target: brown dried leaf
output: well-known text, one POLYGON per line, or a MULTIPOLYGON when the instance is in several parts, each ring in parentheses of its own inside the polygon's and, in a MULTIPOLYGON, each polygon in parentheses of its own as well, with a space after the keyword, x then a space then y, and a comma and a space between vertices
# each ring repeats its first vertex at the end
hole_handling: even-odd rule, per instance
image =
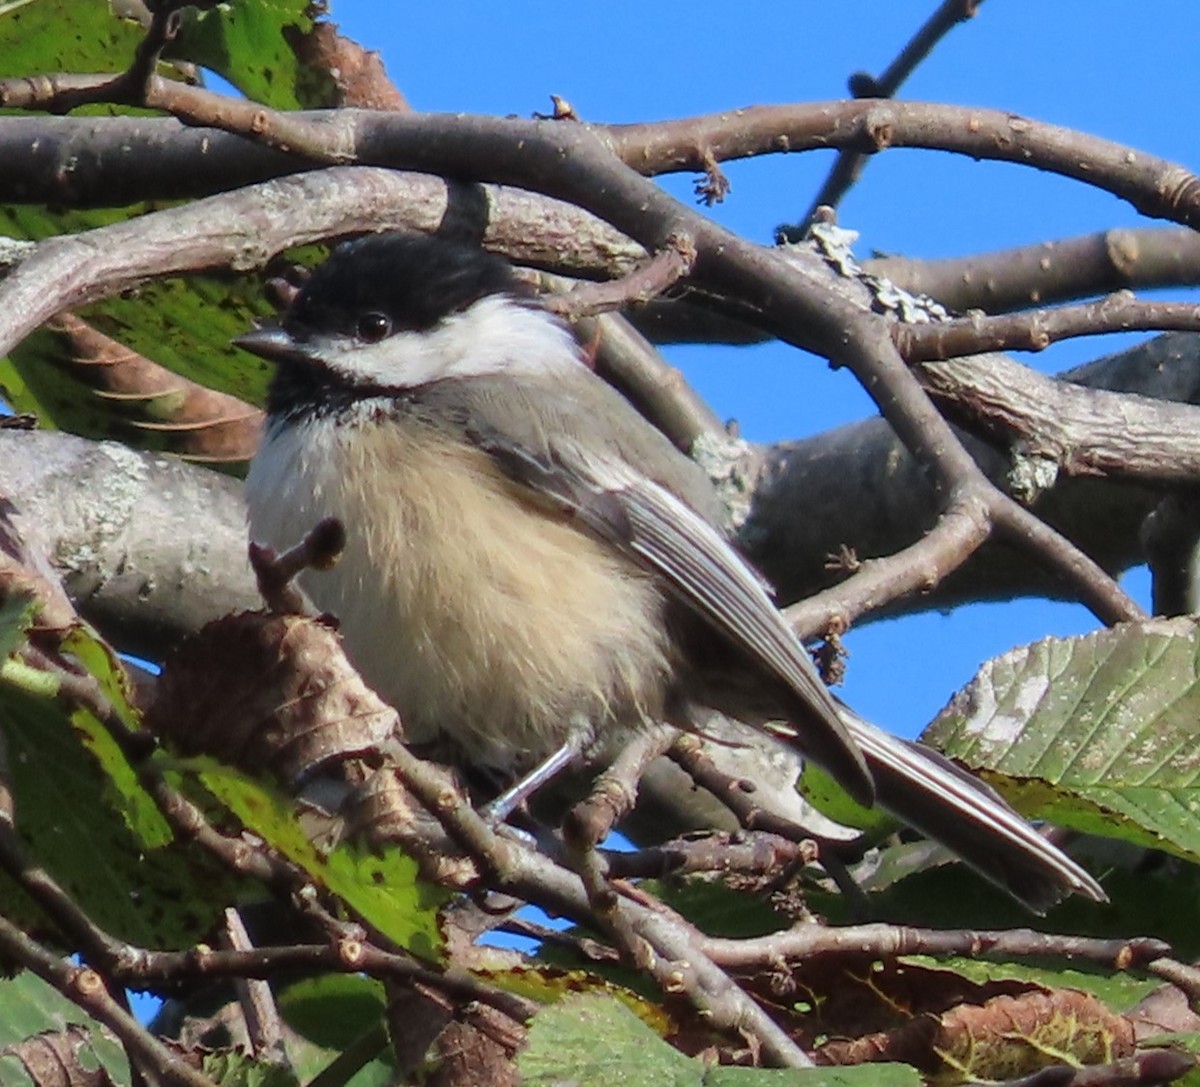
POLYGON ((1135 1043, 1132 1023, 1110 1011, 1092 995, 1069 989, 998 997, 979 1005, 961 1005, 940 1016, 925 1015, 895 1030, 848 1041, 831 1042, 821 1048, 819 1058, 823 1064, 852 1064, 867 1061, 904 1061, 949 1082, 984 1079, 999 1080, 1021 1077, 1054 1064, 1082 1065, 1105 1063, 1132 1055, 1135 1043))
POLYGON ((292 788, 322 766, 372 752, 399 733, 398 715, 365 684, 346 659, 337 632, 314 618, 248 611, 211 622, 168 657, 146 723, 184 755, 207 754, 254 775, 267 771, 292 788))
POLYGON ((38 613, 30 629, 34 632, 44 632, 57 638, 63 636, 77 621, 77 617, 45 550, 19 533, 13 519, 18 511, 8 499, 0 495, 0 602, 18 596, 31 598, 38 606, 38 613))
POLYGON ((1131 1023, 1138 1041, 1159 1035, 1175 1033, 1184 1034, 1200 1034, 1200 1016, 1192 1007, 1187 995, 1175 985, 1167 984, 1154 990, 1126 1014, 1131 1023))
POLYGON ((976 982, 957 972, 910 963, 884 962, 871 955, 856 956, 823 956, 801 963, 792 963, 739 980, 761 1001, 775 1006, 777 1015, 788 1015, 788 1029, 805 1047, 812 1047, 820 1037, 854 1038, 891 1032, 925 1016, 936 1018, 960 1004, 980 1005, 997 997, 1016 997, 1038 988, 1029 982, 1005 979, 976 982))
POLYGON ((316 22, 308 33, 303 33, 296 27, 285 27, 284 33, 302 66, 306 81, 317 85, 303 95, 307 108, 353 107, 394 111, 409 111, 410 107, 402 93, 388 77, 378 52, 368 50, 339 34, 335 24, 316 22))
POLYGON ((67 358, 58 363, 102 397, 125 408, 131 424, 140 429, 171 434, 171 451, 189 459, 222 464, 249 459, 257 448, 263 416, 259 410, 236 397, 217 392, 179 376, 101 332, 71 313, 60 313, 44 326, 60 338, 67 358))
POLYGON ((387 763, 386 749, 383 753, 383 765, 376 769, 355 760, 342 768, 347 779, 361 781, 348 793, 338 812, 344 818, 346 836, 375 844, 394 843, 421 862, 424 877, 443 886, 466 888, 479 879, 478 869, 445 834, 435 818, 413 797, 387 763))
POLYGON ((49 1031, 0 1049, 0 1057, 12 1057, 19 1061, 35 1087, 117 1087, 116 1083, 102 1066, 84 1068, 80 1052, 87 1051, 87 1064, 94 1065, 95 1059, 91 1052, 91 1038, 88 1028, 78 1024, 73 1024, 60 1031, 49 1031))

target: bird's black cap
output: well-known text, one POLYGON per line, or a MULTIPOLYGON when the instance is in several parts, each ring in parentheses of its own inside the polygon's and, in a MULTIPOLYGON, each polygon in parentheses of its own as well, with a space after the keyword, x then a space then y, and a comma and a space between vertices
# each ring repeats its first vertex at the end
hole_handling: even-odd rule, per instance
POLYGON ((481 298, 501 292, 525 297, 527 292, 504 259, 472 246, 422 234, 393 232, 368 236, 341 246, 310 276, 284 320, 285 326, 352 334, 358 319, 369 312, 387 315, 394 330, 424 331, 435 326, 443 318, 462 311, 481 298))

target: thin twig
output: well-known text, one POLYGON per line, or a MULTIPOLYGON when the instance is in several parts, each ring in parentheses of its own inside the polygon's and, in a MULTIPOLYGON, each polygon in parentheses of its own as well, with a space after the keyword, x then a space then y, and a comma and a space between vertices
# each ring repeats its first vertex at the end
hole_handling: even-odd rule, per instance
POLYGON ((1165 1084, 1180 1078, 1195 1068, 1195 1058, 1186 1052, 1164 1048, 1146 1050, 1106 1064, 1079 1066, 1059 1064, 1050 1066, 1020 1078, 1001 1081, 988 1080, 991 1087, 1147 1087, 1158 1084, 1165 1084))
POLYGON ((570 292, 551 296, 546 301, 547 308, 569 320, 617 310, 630 305, 645 304, 663 293, 689 275, 695 263, 696 253, 694 243, 685 235, 677 235, 668 240, 668 244, 658 252, 643 266, 619 279, 603 283, 577 285, 570 292))
POLYGON ((177 1087, 216 1087, 211 1079, 191 1067, 137 1022, 108 992, 100 976, 90 968, 77 966, 53 955, 0 914, 0 948, 7 958, 32 971, 116 1035, 134 1060, 163 1083, 177 1087))
POLYGON ((911 594, 930 591, 950 571, 956 569, 988 539, 990 522, 985 504, 963 495, 948 506, 932 529, 914 544, 883 558, 858 562, 850 577, 832 587, 787 607, 782 614, 802 639, 847 631, 860 617, 911 594))
POLYGON ((632 852, 610 852, 606 854, 610 877, 624 879, 651 878, 713 872, 754 877, 773 876, 797 864, 810 864, 819 860, 815 844, 810 838, 798 841, 773 833, 757 831, 728 834, 715 832, 696 838, 682 838, 632 852))
POLYGON ((605 839, 613 827, 632 811, 637 799, 638 784, 649 765, 669 748, 679 734, 676 728, 657 723, 646 726, 625 743, 613 761, 594 781, 589 795, 569 812, 563 829, 569 840, 592 849, 605 839))
POLYGON ((1097 301, 1081 305, 994 316, 977 313, 960 318, 920 324, 900 323, 894 327, 894 339, 902 355, 910 362, 946 359, 995 351, 1040 351, 1061 339, 1112 332, 1173 330, 1200 332, 1200 305, 1175 302, 1150 302, 1138 300, 1129 291, 1122 291, 1097 301))
MULTIPOLYGON (((955 26, 974 17, 981 0, 944 0, 878 78, 863 72, 857 72, 848 79, 849 89, 854 98, 892 98, 916 68, 955 26)), ((776 241, 794 243, 802 239, 813 221, 818 209, 825 206, 836 209, 845 195, 860 177, 869 156, 857 151, 844 150, 839 153, 827 177, 801 221, 796 224, 784 224, 776 228, 776 241)))
MULTIPOLYGON (((265 980, 236 976, 235 986, 252 1052, 255 1057, 275 1065, 286 1065, 288 1061, 283 1039, 283 1023, 270 986, 265 980)), ((223 945, 229 949, 242 952, 252 952, 254 948, 238 909, 226 908, 220 937, 223 945)))
POLYGON ((906 955, 946 955, 1003 959, 1047 956, 1081 960, 1120 970, 1147 969, 1169 953, 1169 944, 1153 938, 1105 939, 1045 933, 1030 929, 987 931, 930 930, 883 924, 831 927, 808 923, 765 937, 745 939, 706 938, 701 944, 714 961, 724 966, 741 968, 795 959, 805 961, 824 955, 868 955, 889 958, 906 955))
POLYGON ((1148 972, 1169 982, 1182 990, 1193 1005, 1200 1001, 1200 970, 1197 966, 1183 963, 1171 958, 1162 957, 1153 961, 1146 967, 1148 972))

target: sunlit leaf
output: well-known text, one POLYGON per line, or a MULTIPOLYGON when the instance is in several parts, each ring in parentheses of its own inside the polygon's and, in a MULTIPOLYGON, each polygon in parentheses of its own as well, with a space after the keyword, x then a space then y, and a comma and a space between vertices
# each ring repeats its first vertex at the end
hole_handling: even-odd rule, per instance
POLYGON ((923 739, 992 781, 1022 811, 1078 830, 1154 846, 1200 862, 1200 744, 1196 744, 1196 723, 1200 716, 1200 637, 1192 619, 1123 625, 1081 637, 1043 640, 989 661, 930 726, 923 739))
POLYGON ((344 840, 326 852, 315 845, 304 832, 289 798, 211 759, 189 760, 186 766, 250 830, 302 868, 393 941, 425 959, 436 960, 441 956, 442 938, 438 925, 438 907, 448 898, 447 892, 421 879, 416 861, 391 844, 372 850, 344 840))
POLYGON ((302 104, 297 93, 300 67, 284 32, 306 33, 312 25, 309 0, 235 0, 206 9, 187 8, 180 34, 172 45, 171 56, 189 60, 213 71, 235 86, 250 99, 278 109, 297 109, 302 104))

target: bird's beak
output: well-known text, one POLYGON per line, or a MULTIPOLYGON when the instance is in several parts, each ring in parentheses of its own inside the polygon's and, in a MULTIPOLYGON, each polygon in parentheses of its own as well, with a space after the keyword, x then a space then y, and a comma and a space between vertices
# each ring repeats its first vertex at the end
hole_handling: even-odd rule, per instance
POLYGON ((275 325, 257 328, 233 339, 234 345, 267 360, 282 363, 307 360, 310 356, 310 352, 305 344, 297 340, 280 326, 275 325))

